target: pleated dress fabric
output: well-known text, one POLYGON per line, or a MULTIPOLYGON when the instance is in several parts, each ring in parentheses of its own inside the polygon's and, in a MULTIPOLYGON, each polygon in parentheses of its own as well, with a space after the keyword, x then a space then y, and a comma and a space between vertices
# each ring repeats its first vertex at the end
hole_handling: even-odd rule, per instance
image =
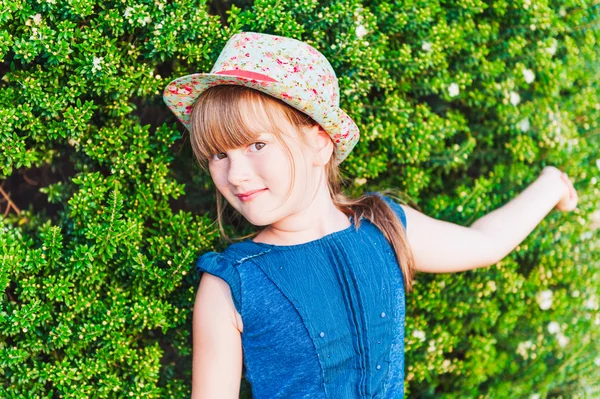
MULTIPOLYGON (((196 270, 216 275, 229 283, 235 307, 242 317, 244 328, 242 339, 245 378, 251 383, 253 398, 402 398, 404 390, 404 348, 405 294, 402 274, 391 246, 377 227, 363 218, 358 231, 351 218, 352 226, 313 241, 297 245, 281 246, 259 243, 248 240, 232 244, 223 253, 209 252, 199 258, 196 270)), ((391 205, 406 228, 406 217, 401 207, 388 197, 382 196, 391 205)))

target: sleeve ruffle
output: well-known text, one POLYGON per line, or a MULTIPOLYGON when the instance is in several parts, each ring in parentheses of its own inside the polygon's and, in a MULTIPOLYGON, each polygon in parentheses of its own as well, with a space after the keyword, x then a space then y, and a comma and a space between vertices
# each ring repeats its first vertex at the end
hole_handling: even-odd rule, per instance
POLYGON ((206 272, 210 274, 218 277, 227 282, 230 288, 235 308, 241 316, 242 312, 241 281, 238 270, 234 267, 233 263, 219 253, 213 252, 209 252, 200 256, 196 265, 196 271, 200 273, 206 272))

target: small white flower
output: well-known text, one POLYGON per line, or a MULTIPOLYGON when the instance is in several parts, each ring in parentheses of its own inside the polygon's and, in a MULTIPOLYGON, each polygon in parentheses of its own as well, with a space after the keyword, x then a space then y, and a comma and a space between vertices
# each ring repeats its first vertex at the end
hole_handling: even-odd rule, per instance
POLYGON ((367 183, 367 179, 363 177, 364 178, 357 178, 355 179, 355 183, 359 186, 361 186, 367 183))
POLYGON ((540 399, 540 394, 534 393, 536 394, 532 394, 529 398, 530 399, 540 399))
POLYGON ((532 342, 528 340, 529 341, 521 342, 519 343, 517 348, 515 352, 525 359, 529 358, 528 350, 533 346, 532 342))
POLYGON ((525 68, 523 68, 522 72, 524 76, 525 81, 529 84, 533 82, 535 79, 535 75, 533 71, 529 69, 525 68))
POLYGON ((41 23, 42 17, 40 13, 38 13, 31 17, 36 25, 39 25, 41 23))
POLYGON ((517 106, 520 102, 520 96, 517 92, 511 91, 509 94, 510 102, 513 106, 517 106))
POLYGON ((457 83, 453 83, 449 85, 448 90, 450 97, 454 97, 458 95, 460 91, 460 89, 457 83))
POLYGON ((595 295, 591 295, 584 303, 584 307, 589 310, 597 310, 598 308, 598 304, 597 304, 595 295))
POLYGON ((547 328, 550 334, 555 334, 559 332, 560 332, 560 327, 559 323, 553 321, 549 323, 547 328))
POLYGON ((487 285, 490 290, 495 292, 497 289, 497 287, 495 281, 489 281, 488 280, 487 285))
POLYGON ((364 37, 367 33, 367 32, 366 28, 362 25, 358 25, 356 28, 355 32, 357 37, 360 38, 364 37))
POLYGON ((127 18, 128 18, 132 15, 131 14, 134 10, 134 8, 132 7, 127 7, 124 13, 124 17, 127 18))
POLYGON ((144 27, 145 25, 150 23, 152 20, 150 16, 147 16, 143 19, 142 24, 144 27))
POLYGON ((564 336, 564 335, 559 333, 557 336, 557 338, 559 346, 563 347, 567 345, 569 341, 568 337, 564 336))
MULTIPOLYGON (((582 233, 580 236, 582 240, 587 240, 591 239, 594 235, 592 231, 589 231, 582 233)), ((585 305, 583 306, 589 309, 593 308, 594 304, 594 302, 591 302, 591 304, 588 304, 587 301, 585 305)), ((596 178, 592 178, 593 181, 596 178)), ((596 182, 592 183, 595 184, 595 183, 596 182)))
POLYGON ((422 50, 427 51, 425 52, 430 52, 432 49, 432 43, 425 41, 423 41, 422 44, 422 50))
POLYGON ((545 310, 549 309, 551 307, 552 303, 553 293, 549 290, 544 290, 546 291, 542 291, 537 294, 536 299, 540 308, 540 309, 545 310))
POLYGON ((551 46, 545 49, 547 53, 551 55, 552 56, 554 56, 557 50, 557 41, 558 40, 554 39, 551 46))
POLYGON ((97 71, 101 70, 101 66, 103 61, 103 57, 94 57, 93 60, 93 64, 92 71, 97 71))
POLYGON ((33 27, 32 30, 32 35, 30 36, 30 40, 41 40, 43 39, 43 35, 39 32, 37 28, 33 27))
POLYGON ((414 330, 412 334, 413 336, 414 337, 418 339, 422 342, 423 342, 426 340, 426 336, 424 331, 418 330, 414 330))
POLYGON ((596 161, 596 165, 599 170, 600 170, 600 159, 597 159, 596 161))
POLYGON ((432 352, 436 351, 436 347, 435 342, 434 340, 430 340, 429 343, 428 350, 427 348, 428 352, 432 352))
POLYGON ((527 132, 530 128, 530 122, 528 118, 525 118, 518 122, 517 127, 523 132, 527 132))
POLYGON ((598 366, 600 367, 600 356, 596 358, 595 357, 594 363, 598 366))

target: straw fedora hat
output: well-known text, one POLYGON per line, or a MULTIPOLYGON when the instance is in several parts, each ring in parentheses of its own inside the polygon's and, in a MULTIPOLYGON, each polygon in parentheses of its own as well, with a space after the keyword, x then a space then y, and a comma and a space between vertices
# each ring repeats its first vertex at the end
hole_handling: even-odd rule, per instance
POLYGON ((220 85, 238 85, 255 89, 281 100, 313 118, 330 136, 335 146, 335 163, 340 164, 359 141, 359 129, 355 123, 339 106, 339 88, 337 78, 331 65, 321 53, 308 44, 291 38, 252 32, 242 32, 231 37, 220 54, 210 73, 197 73, 177 78, 168 84, 163 93, 163 98, 166 104, 187 129, 191 131, 190 116, 194 104, 202 92, 213 86, 220 85))

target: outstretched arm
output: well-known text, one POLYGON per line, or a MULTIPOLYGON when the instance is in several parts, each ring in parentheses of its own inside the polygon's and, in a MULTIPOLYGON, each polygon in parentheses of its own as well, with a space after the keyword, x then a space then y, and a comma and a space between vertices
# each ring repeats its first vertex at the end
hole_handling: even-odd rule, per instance
POLYGON ((547 166, 535 181, 510 202, 480 218, 469 227, 462 226, 429 217, 405 205, 401 205, 406 214, 408 229, 407 233, 415 261, 416 270, 424 272, 441 273, 463 271, 495 264, 507 255, 528 236, 546 215, 554 208, 565 211, 573 210, 577 203, 577 195, 570 181, 556 168, 547 166))

